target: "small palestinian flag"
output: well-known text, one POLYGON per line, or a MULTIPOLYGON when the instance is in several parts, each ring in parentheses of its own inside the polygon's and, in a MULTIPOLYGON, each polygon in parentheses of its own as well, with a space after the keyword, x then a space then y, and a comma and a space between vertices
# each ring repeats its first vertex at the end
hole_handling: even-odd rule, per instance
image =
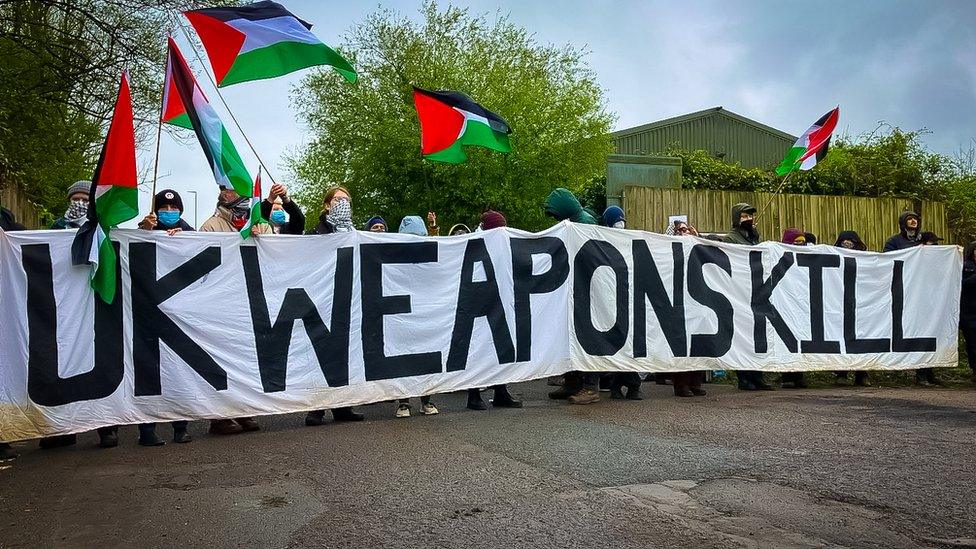
MULTIPOLYGON (((212 169, 216 182, 223 188, 234 189, 240 196, 251 197, 252 180, 224 125, 201 91, 175 43, 170 37, 167 74, 171 80, 191 126, 194 131, 212 169)), ((169 89, 168 82, 165 89, 169 89)))
POLYGON ((252 193, 249 199, 250 203, 250 212, 248 220, 239 231, 243 239, 245 240, 251 236, 251 228, 255 225, 268 222, 261 216, 261 198, 262 194, 261 187, 261 169, 259 166, 258 174, 254 181, 252 193))
POLYGON ((837 124, 839 116, 839 106, 823 116, 801 135, 776 170, 777 175, 782 176, 797 170, 808 170, 812 168, 827 155, 831 136, 837 124))
POLYGON ((512 131, 507 122, 498 115, 484 108, 463 93, 443 90, 429 91, 414 87, 414 99, 421 127, 421 148, 423 156, 427 159, 450 163, 463 163, 467 158, 461 147, 467 145, 478 145, 504 153, 512 151, 508 136, 512 131))
POLYGON ((92 265, 91 286, 104 302, 111 304, 114 300, 117 283, 117 257, 109 236, 110 228, 135 217, 138 213, 138 198, 133 117, 129 83, 127 75, 123 73, 113 116, 94 174, 89 194, 90 200, 86 221, 76 233, 71 250, 73 265, 92 265))
POLYGON ((350 82, 356 82, 357 74, 348 61, 309 32, 312 25, 296 17, 281 5, 269 0, 238 7, 222 7, 193 10, 184 13, 195 29, 206 50, 219 87, 250 81, 277 77, 312 66, 330 65, 350 82))

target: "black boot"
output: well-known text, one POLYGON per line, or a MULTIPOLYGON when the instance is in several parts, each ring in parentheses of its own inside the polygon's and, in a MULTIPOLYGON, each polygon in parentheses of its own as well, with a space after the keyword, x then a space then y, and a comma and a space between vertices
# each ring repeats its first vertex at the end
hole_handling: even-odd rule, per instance
POLYGON ((325 412, 324 410, 314 410, 308 412, 305 419, 305 426, 322 426, 325 422, 324 418, 325 412))
POLYGON ((480 411, 487 410, 487 405, 482 398, 480 389, 468 389, 467 407, 468 409, 480 411))
POLYGON ((39 442, 39 447, 42 449, 51 449, 75 445, 77 443, 77 439, 76 435, 72 434, 70 435, 58 435, 42 438, 39 442))
POLYGON ((10 444, 6 443, 0 443, 0 461, 4 461, 16 459, 19 455, 12 448, 10 444))
POLYGON ((510 408, 522 408, 522 402, 514 398, 509 392, 506 385, 503 384, 494 386, 494 397, 491 404, 495 407, 510 408))
POLYGON ((333 420, 337 422, 357 422, 365 420, 365 415, 354 411, 352 407, 343 407, 339 408, 332 409, 333 420))
POLYGON ((614 384, 609 387, 610 398, 616 400, 624 399, 625 395, 623 394, 621 385, 614 384))
POLYGON ((643 400, 643 395, 640 389, 640 385, 631 385, 627 387, 626 398, 630 400, 643 400))
POLYGON ((158 437, 155 431, 155 423, 150 423, 148 424, 143 424, 139 426, 139 432, 140 434, 138 444, 142 446, 161 446, 165 444, 165 441, 158 437))
POLYGON ((99 444, 99 448, 112 448, 118 446, 119 441, 117 433, 118 427, 116 426, 112 426, 110 427, 105 427, 97 429, 98 434, 100 439, 99 444))

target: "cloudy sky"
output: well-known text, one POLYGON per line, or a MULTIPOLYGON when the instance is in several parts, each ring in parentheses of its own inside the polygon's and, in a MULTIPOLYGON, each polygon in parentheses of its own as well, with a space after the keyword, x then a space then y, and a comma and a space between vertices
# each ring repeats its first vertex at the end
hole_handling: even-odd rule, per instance
MULTIPOLYGON (((906 129, 929 129, 925 142, 935 151, 950 154, 976 145, 976 2, 968 0, 946 1, 851 0, 834 2, 623 1, 565 0, 559 3, 522 1, 454 1, 478 13, 509 13, 514 22, 533 32, 539 42, 585 46, 591 53, 589 60, 605 90, 608 109, 617 114, 616 130, 715 106, 719 106, 796 135, 833 106, 841 105, 840 132, 856 135, 874 130, 881 121, 906 129)), ((300 82, 303 72, 282 78, 236 85, 221 91, 260 155, 280 182, 291 183, 282 157, 306 143, 305 131, 291 103, 291 89, 300 82)), ((196 225, 213 212, 216 190, 205 159, 195 140, 164 135, 161 145, 158 189, 173 187, 182 193, 186 202, 185 219, 194 224, 192 189, 200 192, 196 225)), ((419 2, 359 2, 279 0, 301 17, 313 23, 316 35, 330 45, 342 44, 342 35, 380 5, 416 18, 419 2)), ((235 128, 230 129, 245 160, 254 167, 258 164, 235 128)), ((151 144, 147 144, 139 159, 146 173, 152 162, 151 144)), ((202 67, 181 39, 185 55, 198 70, 202 67)), ((201 77, 205 92, 218 104, 211 86, 201 77)), ((144 210, 148 208, 148 186, 141 195, 144 210)), ((222 105, 215 105, 230 127, 222 105)))

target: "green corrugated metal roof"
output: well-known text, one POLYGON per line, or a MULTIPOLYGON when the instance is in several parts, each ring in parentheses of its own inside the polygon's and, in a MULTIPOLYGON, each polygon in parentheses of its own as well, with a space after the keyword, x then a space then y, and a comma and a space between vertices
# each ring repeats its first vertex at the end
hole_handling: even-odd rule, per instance
POLYGON ((696 119, 716 115, 722 115, 790 141, 795 142, 798 137, 748 118, 718 106, 711 108, 654 122, 630 128, 620 130, 610 133, 614 139, 678 124, 696 119))

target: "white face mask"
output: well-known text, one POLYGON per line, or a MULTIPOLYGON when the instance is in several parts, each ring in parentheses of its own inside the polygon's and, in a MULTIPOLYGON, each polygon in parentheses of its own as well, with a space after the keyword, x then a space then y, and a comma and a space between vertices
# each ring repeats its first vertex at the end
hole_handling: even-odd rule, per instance
POLYGON ((621 220, 613 224, 613 228, 624 229, 626 224, 625 221, 621 220))

